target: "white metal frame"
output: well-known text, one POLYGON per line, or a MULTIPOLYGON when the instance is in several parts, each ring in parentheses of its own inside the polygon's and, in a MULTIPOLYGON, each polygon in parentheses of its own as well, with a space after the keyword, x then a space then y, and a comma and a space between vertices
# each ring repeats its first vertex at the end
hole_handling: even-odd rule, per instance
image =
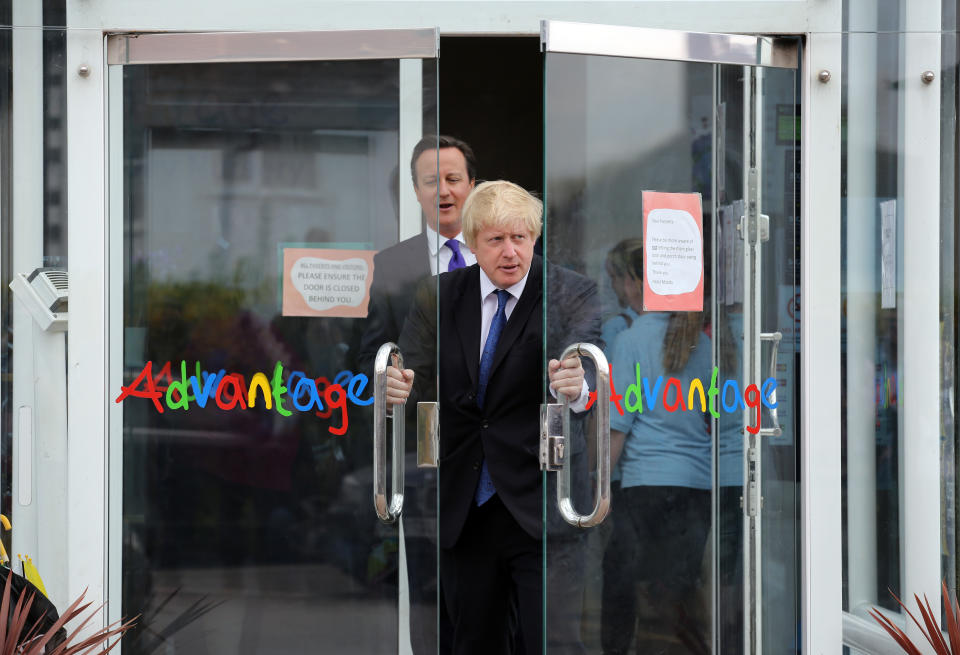
POLYGON ((70 447, 67 475, 68 497, 67 528, 67 594, 72 598, 86 590, 88 599, 96 605, 105 602, 107 542, 107 413, 110 401, 107 372, 107 268, 105 124, 105 56, 103 35, 97 30, 67 30, 67 95, 70 108, 67 115, 68 167, 67 205, 69 217, 68 232, 71 307, 75 308, 68 329, 68 431, 70 447), (80 75, 81 66, 86 66, 87 75, 80 75))
POLYGON ((684 31, 546 20, 541 26, 541 40, 547 52, 655 59, 797 68, 797 51, 795 43, 778 43, 776 39, 752 35, 684 31))
POLYGON ((106 573, 106 408, 111 401, 105 365, 107 352, 106 205, 104 32, 158 30, 359 29, 439 25, 443 34, 536 34, 542 18, 719 32, 807 34, 803 53, 802 270, 802 420, 803 648, 805 653, 837 652, 841 642, 840 472, 839 349, 840 241, 839 237, 841 0, 650 2, 527 2, 506 6, 498 2, 350 2, 277 0, 267 12, 260 0, 235 0, 225 12, 223 3, 188 0, 148 3, 123 0, 91 0, 68 4, 68 192, 71 305, 85 310, 71 314, 68 399, 71 454, 68 478, 68 593, 89 587, 88 599, 103 602, 106 573), (832 83, 818 83, 817 71, 832 71, 832 83), (77 75, 80 65, 90 66, 89 77, 77 75))
MULTIPOLYGON (((48 407, 61 407, 66 403, 65 338, 63 334, 43 331, 23 304, 14 298, 11 308, 16 347, 11 355, 15 374, 11 404, 13 418, 12 533, 12 557, 20 553, 31 556, 48 580, 47 591, 59 607, 66 601, 66 554, 64 548, 66 501, 65 471, 67 452, 65 412, 48 411, 48 407)), ((44 156, 43 143, 43 113, 36 108, 43 106, 43 79, 36 72, 42 68, 43 32, 34 25, 42 22, 42 7, 29 0, 16 0, 12 5, 13 24, 17 26, 12 35, 12 120, 13 128, 11 177, 13 242, 11 274, 26 274, 43 265, 44 156)))
MULTIPOLYGON (((940 593, 941 568, 940 529, 940 406, 939 265, 940 203, 940 75, 941 71, 940 4, 938 0, 912 0, 904 4, 905 33, 903 37, 904 53, 900 78, 904 86, 900 157, 902 176, 903 219, 903 382, 902 386, 903 428, 900 432, 901 474, 901 560, 902 590, 906 596, 929 597, 934 604, 940 593), (929 83, 922 82, 921 74, 928 70, 935 72, 935 79, 929 83)), ((922 638, 917 627, 908 621, 907 634, 919 644, 922 638)))
POLYGON ((198 32, 118 34, 109 37, 107 44, 107 64, 112 65, 137 64, 215 63, 334 60, 392 59, 429 58, 437 56, 438 36, 436 29, 420 29, 348 30, 326 31, 323 39, 317 39, 317 32, 198 32))
POLYGON ((840 226, 840 162, 841 39, 838 13, 834 32, 808 34, 802 75, 801 232, 801 489, 802 579, 801 618, 803 653, 834 653, 840 650, 842 635, 841 473, 840 458, 840 293, 841 287, 840 226), (828 83, 819 82, 819 71, 831 72, 828 83))
POLYGON ((528 0, 507 6, 500 0, 479 0, 440 2, 433 0, 397 0, 390 2, 379 0, 322 0, 306 3, 301 0, 275 0, 267 11, 259 0, 235 0, 229 3, 170 0, 164 3, 134 2, 127 0, 86 0, 69 9, 68 26, 114 32, 131 31, 294 31, 306 29, 327 30, 349 30, 379 28, 419 28, 425 25, 438 25, 442 34, 519 34, 536 35, 542 19, 610 24, 704 32, 754 33, 800 33, 813 29, 839 29, 823 19, 841 6, 839 0, 641 0, 635 3, 616 0, 587 0, 583 2, 528 0))

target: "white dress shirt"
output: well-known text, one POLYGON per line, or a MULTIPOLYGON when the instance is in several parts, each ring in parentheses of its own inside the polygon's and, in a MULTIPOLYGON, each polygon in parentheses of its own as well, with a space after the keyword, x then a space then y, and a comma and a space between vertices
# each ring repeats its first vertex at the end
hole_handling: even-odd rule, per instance
MULTIPOLYGON (((480 274, 481 326, 479 357, 481 359, 492 322, 498 307, 498 298, 496 293, 498 289, 481 267, 480 274)), ((527 274, 517 283, 505 289, 510 294, 505 306, 505 317, 509 319, 525 287, 529 274, 529 269, 527 274)), ((584 411, 589 398, 589 389, 584 379, 580 395, 575 402, 570 402, 570 409, 576 412, 584 411)), ((556 399, 556 392, 550 387, 550 394, 556 399)))
MULTIPOLYGON (((428 244, 430 265, 432 274, 437 276, 438 272, 447 272, 449 264, 453 256, 453 250, 445 243, 448 239, 426 225, 425 230, 428 244)), ((476 258, 464 241, 462 233, 460 233, 454 238, 461 243, 460 250, 466 266, 470 266, 476 263, 476 258)))

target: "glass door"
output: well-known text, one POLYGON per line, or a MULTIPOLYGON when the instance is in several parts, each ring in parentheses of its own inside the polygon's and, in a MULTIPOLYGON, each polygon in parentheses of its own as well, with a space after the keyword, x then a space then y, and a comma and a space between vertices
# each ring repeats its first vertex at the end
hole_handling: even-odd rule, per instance
POLYGON ((414 429, 393 453, 386 443, 373 455, 375 362, 380 345, 397 341, 413 288, 431 273, 430 251, 421 220, 437 199, 415 193, 408 171, 437 165, 436 146, 414 150, 437 136, 437 32, 430 29, 354 32, 117 35, 108 41, 110 313, 110 527, 109 578, 112 615, 141 616, 123 644, 124 653, 358 653, 437 652, 436 470, 417 466, 414 429))
MULTIPOLYGON (((797 448, 799 285, 799 140, 796 42, 778 39, 546 22, 541 33, 545 55, 545 260, 593 280, 601 299, 602 347, 610 375, 610 391, 595 398, 610 415, 611 510, 604 521, 586 530, 557 520, 556 500, 548 493, 545 500, 546 640, 548 652, 631 653, 799 653, 799 452, 797 448)), ((586 516, 604 494, 604 449, 590 423, 603 423, 599 404, 571 422, 567 457, 558 475, 572 478, 570 495, 560 500, 586 516), (586 426, 578 438, 575 420, 586 426)), ((547 276, 547 315, 565 296, 547 276)), ((568 346, 547 330, 547 358, 568 346)))

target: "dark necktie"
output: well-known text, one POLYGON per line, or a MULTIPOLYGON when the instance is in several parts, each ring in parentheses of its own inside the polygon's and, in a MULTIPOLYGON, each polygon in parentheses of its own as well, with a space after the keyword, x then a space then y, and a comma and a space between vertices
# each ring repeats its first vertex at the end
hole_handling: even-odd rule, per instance
MULTIPOLYGON (((493 318, 483 350, 479 367, 477 399, 478 406, 482 409, 484 402, 486 389, 490 374, 498 341, 506 322, 505 307, 510 294, 506 290, 497 289, 498 307, 493 318)), ((477 506, 481 505, 497 493, 489 473, 486 460, 484 458, 480 478, 475 495, 477 506)))
POLYGON ((453 255, 448 265, 447 272, 465 267, 465 261, 460 250, 460 242, 456 239, 449 239, 444 244, 452 251, 453 255))

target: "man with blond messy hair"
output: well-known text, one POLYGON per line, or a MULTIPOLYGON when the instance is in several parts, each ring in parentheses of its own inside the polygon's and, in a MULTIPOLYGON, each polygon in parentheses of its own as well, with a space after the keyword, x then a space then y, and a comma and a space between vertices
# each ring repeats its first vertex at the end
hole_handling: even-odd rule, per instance
MULTIPOLYGON (((599 341, 599 311, 595 283, 571 271, 550 266, 551 296, 547 336, 543 328, 543 261, 534 254, 534 243, 542 231, 542 202, 516 184, 501 180, 479 184, 465 202, 462 213, 464 240, 476 257, 477 264, 440 275, 439 285, 421 285, 399 341, 409 369, 388 368, 387 398, 392 404, 425 397, 435 372, 439 378, 440 428, 439 510, 441 582, 453 625, 453 652, 457 655, 506 655, 511 650, 511 620, 516 611, 526 654, 542 653, 543 545, 543 489, 538 457, 540 405, 543 401, 543 343, 558 348, 577 341, 599 341), (434 346, 439 330, 441 358, 437 361, 434 346)), ((580 359, 572 357, 562 362, 552 358, 547 365, 551 393, 567 395, 575 411, 583 411, 588 396, 580 359)))

